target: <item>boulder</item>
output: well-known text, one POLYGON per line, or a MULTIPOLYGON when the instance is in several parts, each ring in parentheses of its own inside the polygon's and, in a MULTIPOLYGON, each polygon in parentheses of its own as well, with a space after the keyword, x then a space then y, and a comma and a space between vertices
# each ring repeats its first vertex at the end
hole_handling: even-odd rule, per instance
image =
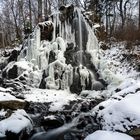
POLYGON ((50 129, 57 128, 63 125, 64 123, 64 118, 61 117, 63 116, 52 115, 44 117, 42 121, 41 120, 42 127, 43 125, 45 129, 50 129))
POLYGON ((1 121, 0 122, 0 130, 3 135, 6 135, 6 140, 26 140, 33 127, 32 125, 32 121, 25 111, 23 110, 18 110, 14 112, 10 117, 5 119, 1 121))
POLYGON ((13 67, 7 71, 7 78, 10 79, 14 79, 18 77, 18 69, 16 65, 13 65, 13 67))
POLYGON ((16 109, 21 109, 25 108, 25 107, 27 103, 28 102, 17 100, 11 100, 7 101, 0 101, 0 108, 9 109, 15 110, 16 109))
POLYGON ((20 52, 19 50, 14 49, 10 54, 9 58, 8 59, 8 63, 12 61, 17 61, 18 56, 20 52))
POLYGON ((127 132, 128 135, 135 136, 140 136, 140 128, 135 127, 133 128, 127 132))

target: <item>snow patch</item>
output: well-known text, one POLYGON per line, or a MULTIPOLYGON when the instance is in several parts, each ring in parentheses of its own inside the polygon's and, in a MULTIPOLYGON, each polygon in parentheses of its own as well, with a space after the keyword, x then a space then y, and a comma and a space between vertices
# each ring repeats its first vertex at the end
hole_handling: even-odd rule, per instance
POLYGON ((97 112, 97 121, 99 118, 102 129, 107 130, 114 131, 118 130, 117 131, 125 132, 131 129, 132 126, 139 127, 140 125, 140 112, 139 107, 140 95, 140 91, 136 93, 138 94, 129 94, 124 98, 123 98, 120 100, 112 99, 108 99, 108 100, 101 103, 96 107, 93 110, 93 114, 96 114, 97 112), (103 108, 101 111, 100 106, 103 106, 103 108))
POLYGON ((77 95, 75 94, 70 93, 68 90, 56 90, 40 89, 32 88, 30 92, 30 93, 25 94, 25 97, 27 101, 38 102, 45 103, 43 102, 47 103, 51 103, 50 107, 50 111, 58 111, 63 110, 63 106, 69 104, 70 101, 74 101, 78 99, 77 95))
POLYGON ((87 140, 135 140, 133 138, 127 135, 122 133, 109 131, 104 131, 100 130, 98 131, 97 131, 91 134, 84 139, 87 140))
POLYGON ((0 134, 1 132, 4 136, 6 132, 6 131, 10 131, 16 133, 16 134, 20 132, 22 131, 20 130, 25 130, 25 128, 28 134, 32 129, 32 125, 31 121, 29 117, 24 110, 18 110, 16 111, 8 118, 1 121, 0 122, 0 134))

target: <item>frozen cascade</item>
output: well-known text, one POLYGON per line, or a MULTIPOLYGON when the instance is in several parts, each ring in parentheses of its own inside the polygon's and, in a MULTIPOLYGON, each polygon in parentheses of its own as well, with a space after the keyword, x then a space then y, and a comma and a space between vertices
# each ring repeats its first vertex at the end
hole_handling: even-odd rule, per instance
POLYGON ((79 30, 78 28, 79 34, 79 41, 80 55, 80 61, 82 65, 82 50, 83 52, 82 43, 82 32, 81 23, 82 25, 81 21, 82 23, 81 18, 81 10, 79 9, 77 9, 78 16, 79 22, 78 20, 79 26, 79 30))
POLYGON ((92 65, 98 68, 98 41, 91 28, 86 21, 79 8, 74 8, 71 4, 70 6, 66 6, 64 11, 60 10, 58 13, 51 15, 49 21, 45 21, 38 24, 34 31, 30 36, 27 41, 26 46, 22 49, 20 54, 19 59, 24 57, 35 65, 37 65, 40 70, 45 71, 45 76, 43 80, 42 78, 41 88, 58 89, 69 89, 75 92, 79 92, 86 89, 91 90, 94 84, 98 79, 92 65), (74 83, 77 81, 77 84, 74 83))

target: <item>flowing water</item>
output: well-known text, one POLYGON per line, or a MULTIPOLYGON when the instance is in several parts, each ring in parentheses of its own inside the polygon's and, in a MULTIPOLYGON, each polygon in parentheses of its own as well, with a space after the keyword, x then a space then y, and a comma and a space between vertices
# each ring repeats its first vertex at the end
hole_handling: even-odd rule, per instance
POLYGON ((77 9, 78 16, 78 20, 79 30, 78 28, 79 34, 79 43, 80 57, 80 63, 83 64, 82 61, 82 56, 83 58, 82 54, 83 50, 82 43, 82 24, 81 26, 82 22, 81 17, 82 19, 81 14, 81 10, 79 9, 77 9))

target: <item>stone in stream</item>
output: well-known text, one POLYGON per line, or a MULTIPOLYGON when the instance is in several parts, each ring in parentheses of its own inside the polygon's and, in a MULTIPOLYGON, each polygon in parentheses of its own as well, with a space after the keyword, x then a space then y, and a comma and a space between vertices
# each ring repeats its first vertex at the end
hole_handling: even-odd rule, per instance
MULTIPOLYGON (((6 140, 26 140, 28 138, 29 134, 31 131, 33 127, 32 125, 32 121, 25 111, 23 110, 17 109, 19 110, 17 110, 13 113, 12 113, 10 117, 7 118, 0 121, 0 129, 2 134, 6 136, 6 140)), ((1 140, 1 134, 0 136, 0 140, 1 140)))

